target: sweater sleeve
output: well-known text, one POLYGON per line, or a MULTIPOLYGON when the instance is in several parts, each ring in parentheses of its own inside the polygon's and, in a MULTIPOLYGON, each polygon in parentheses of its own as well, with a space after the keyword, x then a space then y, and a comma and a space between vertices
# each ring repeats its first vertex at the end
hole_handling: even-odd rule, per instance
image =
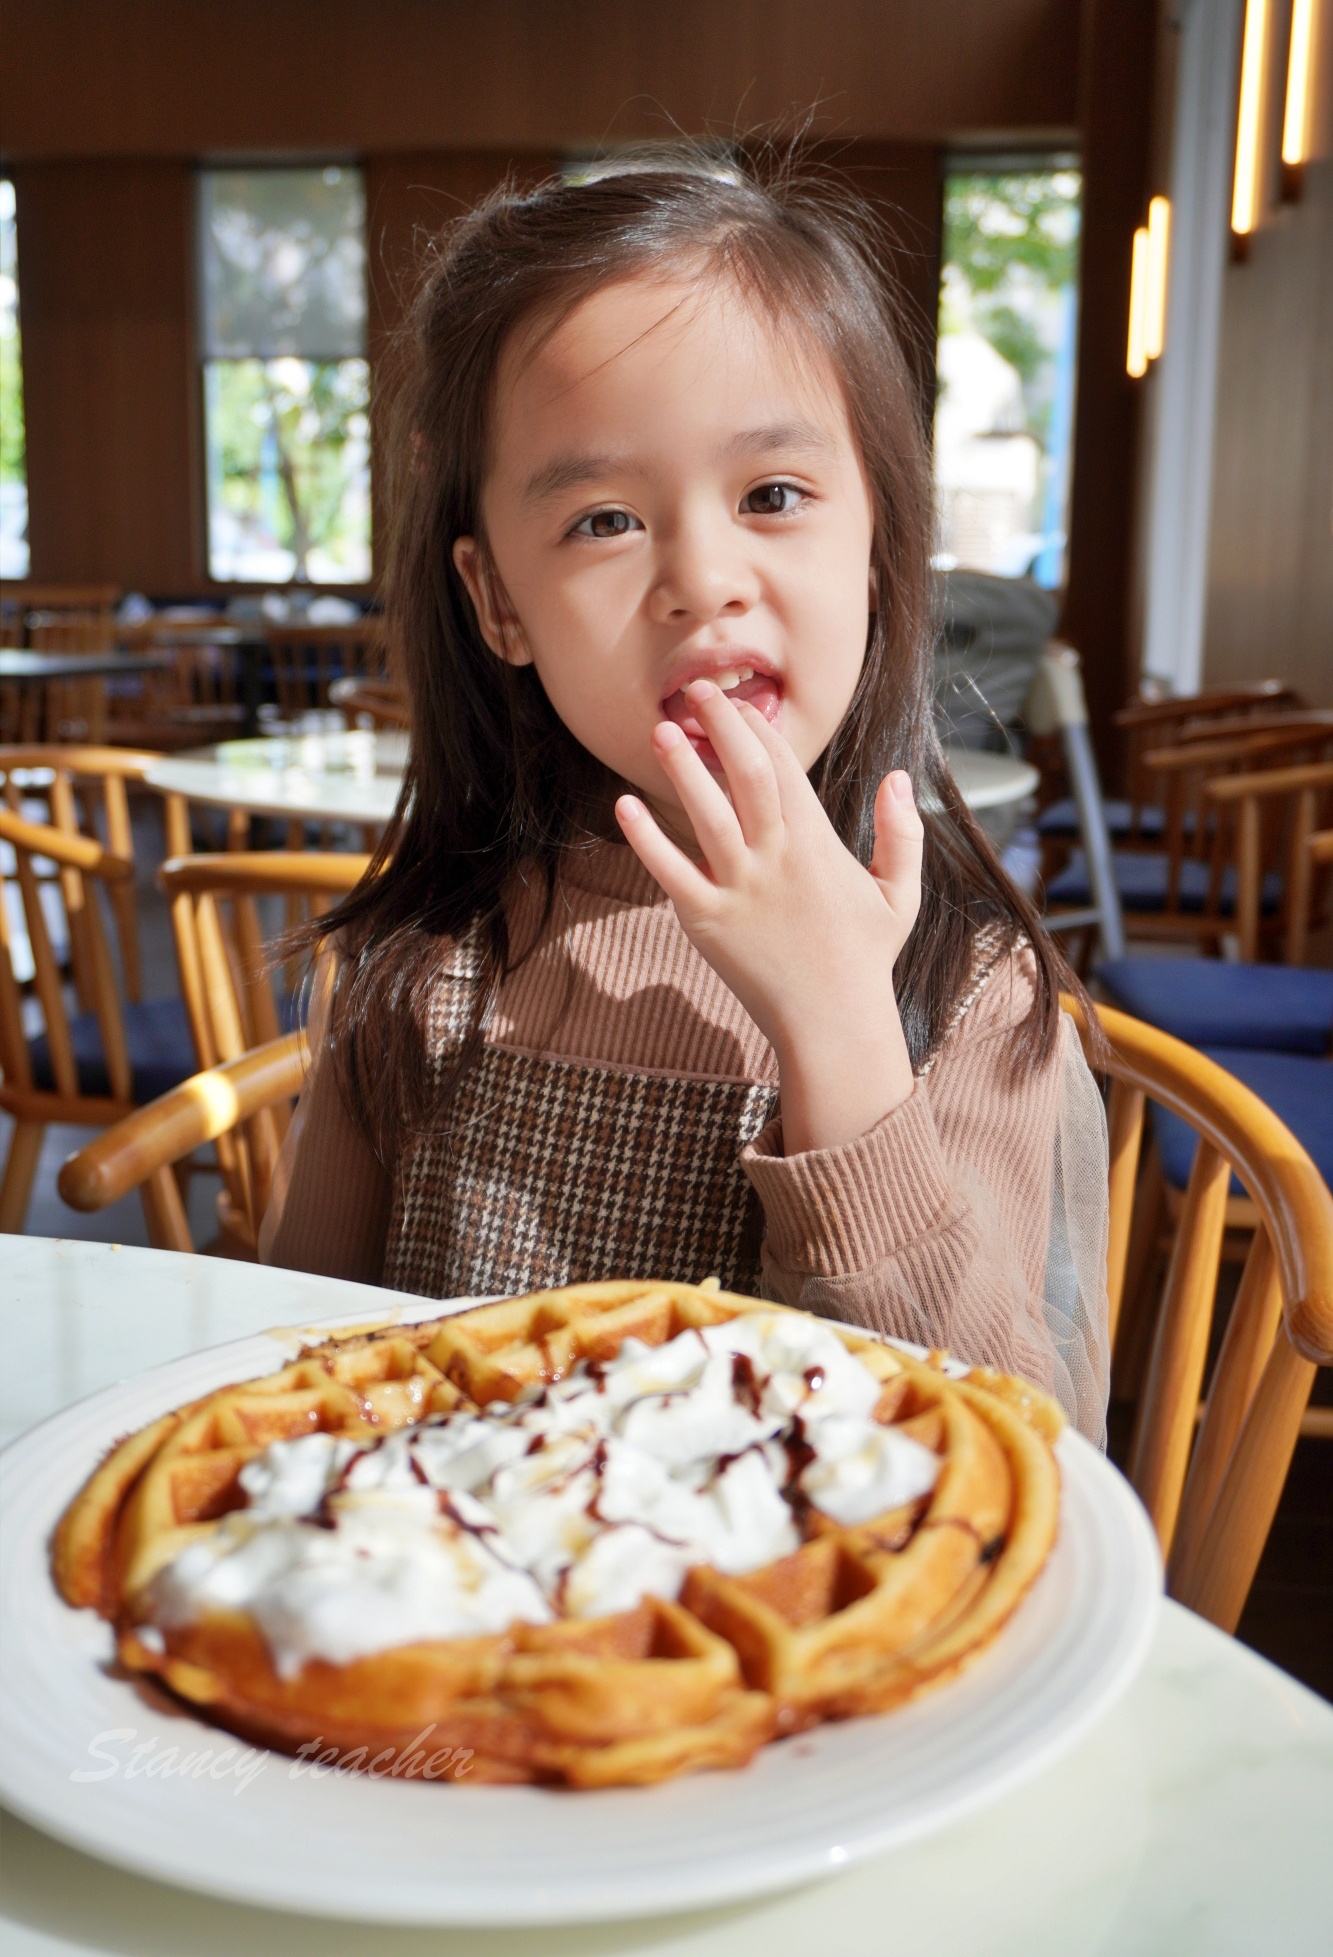
POLYGON ((316 1010, 309 1032, 315 1056, 279 1155, 269 1202, 259 1233, 259 1259, 263 1263, 372 1284, 381 1283, 391 1205, 390 1178, 347 1111, 331 1066, 321 1050, 322 1027, 316 1010))
POLYGON ((1002 962, 905 1102, 864 1135, 840 1147, 784 1157, 779 1117, 742 1154, 742 1163, 763 1204, 766 1225, 763 1258, 766 1288, 780 1301, 1033 1379, 1067 1399, 1043 1300, 1062 1071, 1060 1041, 1047 1063, 1011 1074, 1012 1037, 1033 1001, 1030 959, 1020 951, 1002 962))

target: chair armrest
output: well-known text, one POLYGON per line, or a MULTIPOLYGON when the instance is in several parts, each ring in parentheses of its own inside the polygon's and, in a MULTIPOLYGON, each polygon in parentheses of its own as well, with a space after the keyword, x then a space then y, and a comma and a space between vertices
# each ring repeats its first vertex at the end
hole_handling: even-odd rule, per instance
POLYGON ((174 1163, 279 1100, 294 1097, 302 1088, 308 1056, 303 1034, 293 1033, 249 1052, 232 1061, 196 1075, 100 1134, 93 1142, 67 1159, 58 1176, 58 1192, 70 1207, 84 1212, 98 1211, 147 1180, 155 1171, 174 1163))
POLYGON ((1218 800, 1240 800, 1248 797, 1288 794, 1308 788, 1333 788, 1333 761, 1325 761, 1220 777, 1206 782, 1205 791, 1209 797, 1218 800))
POLYGON ((112 884, 133 881, 135 870, 134 862, 111 853, 94 839, 45 825, 30 823, 0 807, 0 837, 18 849, 53 860, 65 867, 97 875, 112 884))
POLYGON ((170 857, 158 871, 158 884, 169 898, 183 894, 224 896, 250 894, 255 895, 348 894, 362 879, 372 859, 364 853, 270 851, 219 852, 170 857))

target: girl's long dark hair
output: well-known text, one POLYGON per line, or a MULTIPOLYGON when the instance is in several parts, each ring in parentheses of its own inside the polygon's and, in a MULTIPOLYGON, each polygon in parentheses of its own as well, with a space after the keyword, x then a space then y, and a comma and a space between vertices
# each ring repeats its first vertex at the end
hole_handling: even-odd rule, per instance
POLYGON ((824 350, 840 380, 872 494, 877 601, 861 677, 844 721, 810 775, 835 831, 862 862, 870 861, 874 791, 891 767, 911 774, 925 826, 922 910, 893 976, 911 1060, 918 1066, 936 1049, 971 975, 978 932, 998 926, 1002 941, 1030 940, 1036 969, 1036 1000, 1015 1044, 1016 1065, 1045 1057, 1055 1039, 1063 962, 957 792, 938 745, 932 709, 931 474, 918 403, 900 344, 896 306, 875 222, 846 184, 803 168, 791 150, 763 144, 739 164, 672 149, 588 179, 498 190, 433 242, 401 345, 387 438, 391 539, 385 601, 391 654, 411 701, 410 755, 402 795, 365 879, 345 902, 311 927, 308 943, 334 940, 340 953, 329 1008, 329 1048, 347 1104, 382 1161, 392 1160, 403 1131, 437 1119, 444 1088, 428 1061, 424 1026, 446 943, 472 930, 483 961, 467 1061, 500 980, 527 948, 511 946, 503 894, 520 865, 545 880, 547 915, 562 854, 594 833, 606 834, 615 782, 557 719, 532 668, 506 665, 486 645, 451 554, 458 536, 484 537, 480 509, 498 359, 515 329, 550 330, 596 289, 628 277, 687 273, 733 280, 771 324, 824 350))

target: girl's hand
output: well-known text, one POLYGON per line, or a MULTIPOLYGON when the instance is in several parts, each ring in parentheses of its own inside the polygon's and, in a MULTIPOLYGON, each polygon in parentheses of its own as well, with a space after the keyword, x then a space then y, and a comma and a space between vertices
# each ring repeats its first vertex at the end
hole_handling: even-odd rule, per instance
POLYGON ((911 1095, 912 1073, 892 987, 892 970, 919 912, 923 830, 906 773, 894 772, 881 783, 875 803, 875 848, 867 871, 839 841, 791 748, 752 706, 734 703, 708 680, 687 688, 688 701, 722 765, 731 800, 675 723, 664 720, 653 733, 655 753, 692 825, 704 861, 696 863, 666 836, 646 806, 634 796, 621 796, 615 811, 630 845, 671 899, 688 938, 733 991, 775 1049, 780 1069, 785 1151, 832 1147, 860 1136, 911 1095))

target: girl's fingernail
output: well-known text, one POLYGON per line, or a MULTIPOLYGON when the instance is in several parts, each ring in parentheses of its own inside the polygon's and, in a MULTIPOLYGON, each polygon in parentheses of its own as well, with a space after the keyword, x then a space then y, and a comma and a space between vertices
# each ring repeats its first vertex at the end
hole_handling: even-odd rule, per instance
POLYGON ((641 812, 641 805, 635 798, 628 796, 622 796, 616 800, 615 809, 617 817, 623 822, 631 822, 637 819, 641 812))
POLYGON ((686 697, 701 701, 709 698, 716 692, 720 690, 711 682, 703 678, 693 681, 685 690, 686 697))
POLYGON ((911 779, 907 772, 902 770, 891 771, 889 779, 891 791, 896 799, 904 803, 910 803, 914 800, 911 779))
POLYGON ((686 738, 681 729, 672 721, 662 721, 656 728, 654 737, 659 747, 665 750, 673 748, 686 738))

